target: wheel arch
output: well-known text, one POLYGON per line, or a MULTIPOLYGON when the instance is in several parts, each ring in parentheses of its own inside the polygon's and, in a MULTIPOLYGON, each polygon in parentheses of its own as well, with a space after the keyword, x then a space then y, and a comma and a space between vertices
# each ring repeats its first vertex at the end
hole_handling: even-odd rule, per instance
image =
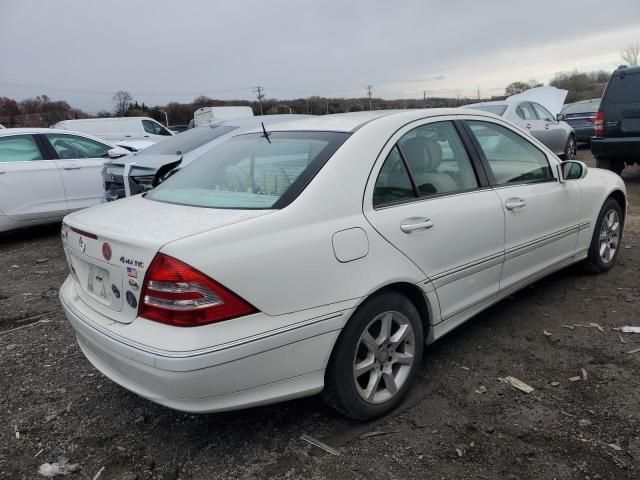
POLYGON ((605 200, 605 202, 610 198, 612 198, 618 202, 621 208, 622 212, 622 217, 623 222, 625 221, 627 206, 627 199, 625 193, 620 190, 613 190, 608 196, 605 200))

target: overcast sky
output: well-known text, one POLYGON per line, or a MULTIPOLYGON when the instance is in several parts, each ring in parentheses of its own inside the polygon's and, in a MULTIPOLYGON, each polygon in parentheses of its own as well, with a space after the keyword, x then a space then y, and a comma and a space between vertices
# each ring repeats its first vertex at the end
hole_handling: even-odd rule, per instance
POLYGON ((0 0, 0 95, 21 99, 44 93, 90 112, 112 108, 112 93, 121 89, 130 91, 136 99, 151 105, 164 104, 171 100, 186 102, 201 94, 217 98, 254 98, 251 87, 262 85, 268 98, 298 98, 314 95, 343 97, 365 95, 365 85, 373 84, 374 96, 386 98, 421 97, 424 89, 428 96, 474 95, 478 86, 482 95, 500 94, 511 81, 535 79, 545 82, 557 72, 570 70, 611 69, 621 63, 620 49, 633 42, 640 42, 640 0, 536 0, 532 2, 509 0, 384 1, 290 0, 180 1, 176 0, 0 0))

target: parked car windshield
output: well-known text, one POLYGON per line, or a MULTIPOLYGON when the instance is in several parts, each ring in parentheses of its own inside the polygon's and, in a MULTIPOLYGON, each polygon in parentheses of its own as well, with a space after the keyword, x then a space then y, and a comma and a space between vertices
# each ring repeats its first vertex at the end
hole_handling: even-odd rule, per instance
POLYGON ((581 102, 570 104, 564 106, 561 112, 563 114, 593 113, 598 111, 600 103, 600 99, 593 100, 581 102))
POLYGON ((262 209, 281 208, 295 199, 349 135, 345 133, 329 132, 299 132, 271 132, 266 136, 261 133, 239 135, 230 139, 196 159, 149 193, 144 197, 152 200, 201 207, 239 209, 262 209))
POLYGON ((207 126, 197 127, 180 133, 155 144, 137 153, 136 156, 145 155, 173 155, 179 152, 184 154, 197 148, 237 128, 237 127, 221 125, 215 125, 213 126, 207 126))
POLYGON ((500 116, 502 116, 506 110, 507 105, 469 105, 462 108, 468 108, 476 110, 480 110, 484 111, 500 116))

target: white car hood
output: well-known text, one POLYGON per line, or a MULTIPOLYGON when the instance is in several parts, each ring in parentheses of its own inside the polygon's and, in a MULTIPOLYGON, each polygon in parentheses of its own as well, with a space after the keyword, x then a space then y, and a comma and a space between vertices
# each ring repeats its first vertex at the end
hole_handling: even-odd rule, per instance
POLYGON ((564 104, 568 91, 549 86, 543 86, 541 87, 532 88, 521 93, 513 95, 507 98, 507 101, 511 102, 515 101, 519 102, 526 101, 531 101, 536 102, 545 107, 549 112, 555 116, 560 112, 564 104))

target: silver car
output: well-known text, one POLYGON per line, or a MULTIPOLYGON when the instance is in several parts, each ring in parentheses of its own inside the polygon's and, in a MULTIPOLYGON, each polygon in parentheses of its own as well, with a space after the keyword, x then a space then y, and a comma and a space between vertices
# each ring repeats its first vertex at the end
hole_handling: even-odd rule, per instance
POLYGON ((502 101, 487 102, 465 105, 464 108, 486 111, 498 115, 515 124, 532 135, 546 146, 562 159, 567 160, 576 159, 576 137, 573 128, 564 121, 558 121, 544 106, 532 101, 512 101, 506 100, 502 101))

